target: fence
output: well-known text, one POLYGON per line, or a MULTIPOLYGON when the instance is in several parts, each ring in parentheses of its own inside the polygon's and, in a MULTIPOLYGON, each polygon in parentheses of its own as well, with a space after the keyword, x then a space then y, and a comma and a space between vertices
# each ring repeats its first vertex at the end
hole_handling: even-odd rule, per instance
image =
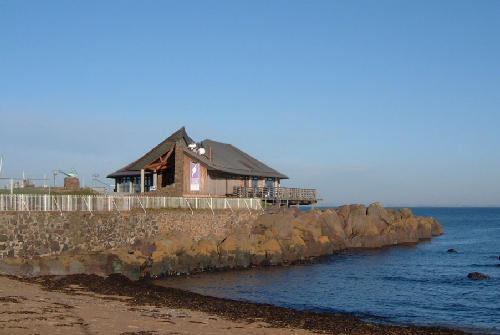
POLYGON ((317 202, 317 191, 314 189, 288 188, 280 187, 273 188, 275 187, 234 187, 233 192, 233 196, 244 198, 259 198, 265 200, 282 200, 293 201, 299 203, 309 203, 313 204, 317 202))
POLYGON ((143 196, 128 196, 106 195, 89 196, 73 195, 50 195, 10 194, 8 195, 0 195, 0 211, 57 211, 61 212, 72 211, 128 211, 134 209, 139 209, 170 208, 183 208, 192 210, 201 209, 208 209, 213 210, 220 209, 237 210, 235 209, 258 210, 262 210, 261 200, 249 198, 207 198, 165 197, 157 196, 153 197, 143 196))

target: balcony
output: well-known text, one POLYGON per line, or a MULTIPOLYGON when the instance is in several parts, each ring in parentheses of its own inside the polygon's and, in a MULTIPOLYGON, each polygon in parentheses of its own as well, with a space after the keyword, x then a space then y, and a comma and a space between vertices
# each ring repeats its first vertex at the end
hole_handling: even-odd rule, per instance
POLYGON ((233 187, 233 197, 244 198, 258 198, 271 203, 275 203, 293 205, 312 205, 318 202, 316 189, 287 188, 281 187, 233 187))

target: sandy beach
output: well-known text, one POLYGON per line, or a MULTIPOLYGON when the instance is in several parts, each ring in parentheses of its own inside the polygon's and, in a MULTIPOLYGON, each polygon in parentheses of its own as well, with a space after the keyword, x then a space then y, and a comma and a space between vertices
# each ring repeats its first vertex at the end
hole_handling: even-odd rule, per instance
POLYGON ((131 297, 104 295, 90 292, 77 285, 72 285, 66 290, 70 293, 43 290, 40 285, 23 282, 0 276, 0 334, 86 334, 131 334, 243 334, 312 334, 306 330, 282 328, 271 328, 264 322, 235 322, 202 312, 184 309, 150 306, 152 305, 133 306, 128 303, 131 297))
POLYGON ((465 334, 458 330, 435 327, 404 327, 367 323, 351 316, 322 314, 295 310, 266 305, 241 302, 204 296, 172 288, 158 287, 146 282, 132 282, 119 275, 106 278, 96 276, 79 275, 62 277, 41 277, 27 280, 10 277, 0 277, 0 334, 150 334, 310 334, 314 333, 347 334, 465 334))

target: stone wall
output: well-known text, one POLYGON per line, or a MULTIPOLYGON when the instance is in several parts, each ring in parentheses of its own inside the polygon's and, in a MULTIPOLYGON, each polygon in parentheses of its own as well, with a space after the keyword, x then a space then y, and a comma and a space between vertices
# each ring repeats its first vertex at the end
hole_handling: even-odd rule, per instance
POLYGON ((0 214, 0 258, 12 257, 29 258, 39 256, 58 255, 64 252, 80 253, 85 252, 95 252, 122 247, 133 246, 139 241, 143 242, 153 238, 159 234, 183 233, 189 235, 195 242, 205 236, 220 236, 225 234, 236 225, 244 225, 253 214, 245 212, 216 211, 214 216, 211 211, 200 210, 191 215, 190 211, 182 210, 158 210, 145 213, 137 211, 124 214, 110 213, 99 213, 93 214, 77 212, 65 213, 61 215, 57 213, 32 213, 0 214))
POLYGON ((36 256, 57 255, 64 251, 89 252, 109 249, 134 243, 135 240, 150 237, 158 231, 158 226, 156 220, 148 220, 143 216, 138 215, 122 216, 115 214, 105 214, 93 215, 75 212, 62 215, 51 213, 9 214, 0 216, 0 257, 15 257, 28 258, 36 256))

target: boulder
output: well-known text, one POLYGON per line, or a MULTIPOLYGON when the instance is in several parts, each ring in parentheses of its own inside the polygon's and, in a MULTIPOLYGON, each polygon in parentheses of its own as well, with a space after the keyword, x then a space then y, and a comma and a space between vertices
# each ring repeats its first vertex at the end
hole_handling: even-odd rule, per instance
POLYGON ((391 220, 391 216, 390 213, 379 203, 377 202, 370 205, 367 210, 367 215, 372 217, 378 220, 380 220, 386 223, 387 224, 389 224, 391 220))
POLYGON ((431 221, 431 225, 432 231, 431 229, 432 236, 438 236, 443 234, 444 232, 441 224, 433 218, 432 217, 428 218, 427 219, 431 221))
POLYGON ((472 272, 467 275, 468 278, 474 280, 488 279, 490 277, 482 273, 476 272, 472 272))
POLYGON ((341 219, 335 210, 327 210, 322 213, 318 219, 318 225, 321 230, 321 234, 328 237, 332 243, 340 244, 345 245, 344 240, 345 242, 346 235, 343 227, 344 225, 341 219))
POLYGON ((409 218, 413 216, 413 215, 412 211, 408 208, 402 208, 400 211, 403 218, 409 218))

